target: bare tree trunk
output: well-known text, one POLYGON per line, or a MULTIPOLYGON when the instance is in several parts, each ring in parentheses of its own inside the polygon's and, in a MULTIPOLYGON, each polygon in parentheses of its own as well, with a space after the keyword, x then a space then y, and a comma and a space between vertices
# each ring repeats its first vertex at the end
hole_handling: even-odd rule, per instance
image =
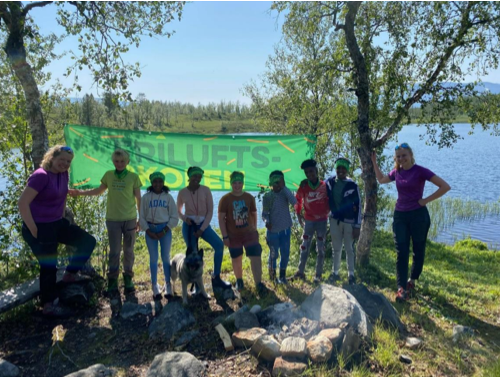
POLYGON ((21 2, 17 5, 13 2, 9 2, 10 18, 8 24, 9 34, 4 49, 7 55, 10 65, 23 88, 25 96, 27 108, 27 114, 31 131, 33 145, 31 157, 34 165, 35 170, 39 166, 48 147, 48 136, 44 120, 40 99, 40 93, 31 67, 26 60, 26 52, 24 44, 25 22, 25 14, 22 13, 21 2))

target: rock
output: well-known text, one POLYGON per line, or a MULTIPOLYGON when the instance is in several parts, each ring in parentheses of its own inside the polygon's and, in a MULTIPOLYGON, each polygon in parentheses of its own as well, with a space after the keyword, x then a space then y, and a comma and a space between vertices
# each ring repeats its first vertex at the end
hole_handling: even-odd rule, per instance
POLYGON ((20 375, 20 371, 18 367, 11 363, 7 361, 0 358, 0 376, 11 377, 15 377, 20 375))
POLYGON ((190 311, 184 308, 180 302, 174 301, 176 302, 169 303, 164 307, 161 314, 153 320, 148 329, 150 339, 164 338, 166 340, 170 340, 172 336, 185 327, 195 323, 195 319, 190 311))
POLYGON ((332 343, 326 337, 317 335, 307 342, 307 348, 308 354, 312 362, 319 363, 328 361, 332 355, 333 347, 332 343))
POLYGON ((331 328, 340 327, 341 322, 346 322, 362 336, 367 338, 371 335, 372 327, 365 312, 353 295, 344 289, 327 284, 321 284, 301 305, 301 310, 307 318, 321 322, 327 327, 331 328))
POLYGON ((452 334, 453 338, 453 342, 457 342, 463 337, 470 337, 474 335, 474 331, 472 328, 465 326, 459 325, 457 325, 453 327, 453 332, 452 334))
POLYGON ((275 360, 272 372, 272 377, 277 377, 300 376, 307 368, 307 364, 300 362, 294 362, 285 360, 281 357, 277 357, 275 360))
POLYGON ((319 332, 318 336, 323 336, 329 339, 335 349, 340 349, 341 346, 343 341, 344 335, 344 333, 342 329, 338 328, 332 328, 328 329, 325 329, 319 332))
POLYGON ((145 377, 197 377, 204 376, 206 371, 204 365, 192 355, 186 352, 167 352, 157 355, 156 355, 145 377))
POLYGON ((356 332, 353 328, 349 327, 345 330, 344 329, 345 334, 340 348, 340 352, 345 360, 347 360, 357 353, 359 350, 362 339, 356 332))
MULTIPOLYGON (((64 377, 109 377, 114 376, 117 372, 115 369, 107 367, 101 364, 96 364, 89 367, 67 375, 64 377)), ((1 373, 0 375, 4 376, 1 373)))
POLYGON ((412 359, 409 356, 402 354, 399 357, 399 361, 400 361, 406 364, 410 364, 412 363, 412 359))
POLYGON ((176 347, 178 347, 186 345, 197 336, 199 335, 199 331, 197 330, 192 330, 194 331, 189 331, 183 334, 182 335, 182 336, 178 338, 174 345, 176 347))
POLYGON ((71 305, 72 304, 84 304, 88 303, 95 291, 95 287, 92 281, 86 281, 84 282, 69 284, 58 283, 59 294, 59 298, 62 303, 71 305))
POLYGON ((279 303, 258 312, 257 316, 262 326, 267 327, 274 325, 280 327, 283 325, 288 325, 298 318, 296 311, 296 305, 290 302, 286 302, 284 303, 279 303))
POLYGON ((381 293, 370 291, 364 284, 355 284, 353 285, 347 285, 344 289, 351 293, 356 299, 370 319, 374 322, 380 319, 385 323, 397 329, 401 332, 405 330, 405 328, 399 317, 398 313, 388 299, 381 293))
POLYGON ((250 310, 251 313, 256 314, 262 310, 261 306, 259 305, 254 305, 250 310))
POLYGON ((420 339, 415 337, 407 337, 406 339, 405 346, 410 349, 417 349, 421 347, 423 343, 424 342, 420 339))
POLYGON ((228 316, 226 318, 223 323, 226 326, 234 326, 236 315, 238 313, 248 312, 251 309, 247 306, 249 305, 244 304, 238 311, 232 313, 228 316))
POLYGON ((213 288, 214 297, 215 297, 217 301, 225 301, 237 299, 234 292, 233 289, 226 289, 219 287, 215 287, 217 288, 213 288))
POLYGON ((318 321, 311 320, 307 318, 303 317, 294 321, 288 326, 286 328, 282 327, 283 332, 282 330, 279 334, 278 339, 282 340, 288 337, 299 337, 309 340, 313 336, 318 334, 321 329, 318 321))
POLYGON ((282 356, 291 358, 304 359, 307 357, 307 343, 305 339, 298 337, 288 337, 282 341, 280 351, 282 356))
POLYGON ((153 312, 153 305, 150 303, 142 304, 138 304, 128 301, 126 302, 125 302, 121 308, 120 312, 120 316, 125 319, 131 318, 132 317, 138 314, 145 315, 151 315, 153 312))
POLYGON ((265 329, 257 327, 251 329, 238 331, 232 334, 232 340, 236 348, 237 347, 242 347, 247 348, 252 346, 257 340, 259 338, 267 333, 265 329))
POLYGON ((239 310, 236 314, 235 319, 235 326, 238 330, 243 329, 250 329, 256 327, 260 327, 260 325, 259 321, 254 313, 248 312, 244 312, 240 313, 239 310))
POLYGON ((252 352, 258 359, 270 362, 274 362, 275 359, 280 356, 280 344, 272 337, 268 335, 263 335, 259 337, 253 345, 251 349, 252 352))

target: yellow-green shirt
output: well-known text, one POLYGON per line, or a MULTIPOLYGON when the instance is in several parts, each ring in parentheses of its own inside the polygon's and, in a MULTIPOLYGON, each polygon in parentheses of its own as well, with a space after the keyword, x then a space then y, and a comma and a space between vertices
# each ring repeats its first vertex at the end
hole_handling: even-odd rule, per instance
POLYGON ((111 221, 126 221, 134 219, 137 219, 136 202, 134 194, 134 189, 140 188, 142 184, 138 175, 135 173, 129 171, 124 177, 118 178, 113 169, 105 173, 100 182, 107 186, 108 192, 106 215, 106 220, 111 221))

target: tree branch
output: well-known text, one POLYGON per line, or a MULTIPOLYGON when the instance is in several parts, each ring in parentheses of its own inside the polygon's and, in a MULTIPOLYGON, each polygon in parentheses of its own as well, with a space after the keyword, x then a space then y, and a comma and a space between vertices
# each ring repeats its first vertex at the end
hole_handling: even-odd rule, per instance
POLYGON ((22 12, 22 16, 24 19, 29 11, 35 8, 41 7, 45 7, 45 6, 50 4, 54 2, 52 1, 41 1, 37 2, 34 2, 29 4, 25 6, 22 12))

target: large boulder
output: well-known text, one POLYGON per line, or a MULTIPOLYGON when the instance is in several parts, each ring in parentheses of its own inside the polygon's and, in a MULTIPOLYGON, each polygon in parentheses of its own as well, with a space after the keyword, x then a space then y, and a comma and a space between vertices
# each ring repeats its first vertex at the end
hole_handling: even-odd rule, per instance
POLYGON ((20 375, 20 371, 18 367, 11 363, 7 361, 0 358, 0 376, 11 377, 16 377, 20 375))
POLYGON ((125 302, 121 308, 120 312, 120 316, 125 319, 132 317, 138 314, 145 315, 151 315, 153 312, 153 306, 151 303, 139 304, 127 301, 128 302, 125 302))
POLYGON ((321 284, 301 305, 301 310, 307 318, 321 322, 326 327, 338 327, 345 322, 359 334, 364 337, 368 338, 371 334, 372 330, 372 326, 367 316, 362 307, 353 295, 344 289, 326 284, 321 284))
POLYGON ((200 377, 205 375, 206 371, 204 365, 192 355, 186 352, 167 352, 157 355, 156 355, 145 377, 200 377))
POLYGON ((397 329, 402 333, 405 329, 405 328, 399 317, 398 313, 388 299, 381 293, 371 291, 363 284, 347 285, 344 289, 352 294, 361 305, 363 309, 373 322, 374 322, 380 319, 385 323, 397 329))
POLYGON ((239 330, 252 329, 250 328, 260 327, 260 323, 255 313, 249 312, 245 312, 237 311, 235 317, 235 327, 239 330))
POLYGON ((150 339, 155 339, 162 338, 169 341, 173 336, 175 334, 182 329, 195 323, 195 319, 190 311, 183 307, 181 303, 176 301, 176 302, 169 303, 163 308, 162 313, 151 322, 148 330, 150 339))
POLYGON ((96 364, 89 367, 67 375, 64 377, 110 377, 116 375, 117 371, 112 368, 107 367, 101 364, 96 364))

